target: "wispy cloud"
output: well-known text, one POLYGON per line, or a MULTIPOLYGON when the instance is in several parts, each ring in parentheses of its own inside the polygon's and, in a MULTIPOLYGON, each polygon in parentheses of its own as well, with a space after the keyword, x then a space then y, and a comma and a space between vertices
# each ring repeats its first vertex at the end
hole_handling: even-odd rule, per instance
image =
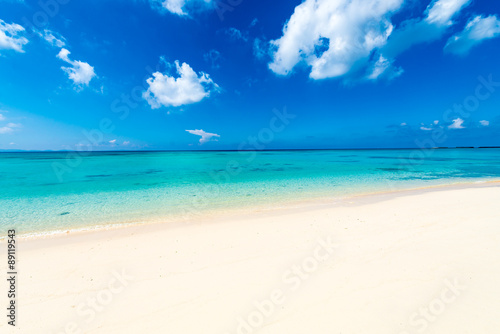
POLYGON ((2 127, 0 127, 0 134, 8 134, 13 132, 22 126, 21 124, 17 123, 9 123, 2 127))
POLYGON ((152 6, 179 16, 189 16, 189 11, 210 9, 212 6, 213 0, 150 0, 152 6))
POLYGON ((251 28, 257 25, 259 21, 257 18, 254 18, 251 22, 249 26, 251 28))
POLYGON ((210 96, 211 92, 215 92, 219 91, 219 87, 210 77, 207 73, 203 72, 196 73, 186 62, 181 64, 176 60, 173 65, 176 69, 177 77, 173 75, 165 74, 158 72, 153 73, 153 77, 147 79, 147 83, 150 87, 143 93, 143 97, 148 102, 153 109, 160 108, 161 106, 170 107, 176 107, 199 102, 205 98, 210 96))
POLYGON ((378 50, 378 53, 390 61, 392 66, 386 66, 385 71, 388 71, 388 76, 393 71, 397 70, 392 64, 399 55, 417 44, 433 42, 441 38, 454 23, 452 19, 464 8, 469 4, 471 0, 434 0, 426 9, 422 18, 408 19, 400 24, 399 28, 394 30, 385 45, 378 50))
POLYGON ((452 19, 463 7, 469 4, 471 0, 434 0, 428 7, 426 11, 427 13, 426 21, 431 24, 435 24, 441 26, 448 26, 453 24, 452 19))
POLYGON ((267 58, 265 57, 269 55, 269 47, 267 42, 263 39, 259 38, 255 38, 253 44, 253 52, 254 56, 258 59, 262 59, 267 58))
POLYGON ((490 124, 490 122, 486 120, 482 120, 478 122, 483 126, 489 126, 490 124))
POLYGON ((28 39, 21 35, 25 32, 25 28, 18 24, 13 23, 9 24, 4 21, 0 19, 0 49, 9 50, 13 50, 19 52, 24 53, 23 46, 28 43, 28 39))
POLYGON ((210 63, 212 68, 218 68, 220 67, 219 63, 222 58, 221 53, 218 51, 214 49, 213 49, 208 52, 204 54, 204 60, 209 63, 210 63))
POLYGON ((377 80, 383 76, 390 80, 395 78, 403 74, 403 69, 398 67, 393 66, 393 60, 389 60, 380 55, 378 60, 374 63, 368 71, 367 79, 373 80, 377 80))
POLYGON ((47 29, 46 29, 41 32, 37 30, 37 34, 46 41, 46 42, 55 47, 61 48, 65 46, 66 45, 66 41, 64 37, 59 34, 47 29))
POLYGON ((197 130, 185 130, 188 132, 194 135, 201 136, 200 140, 199 141, 200 145, 210 141, 217 141, 217 139, 215 139, 220 137, 220 135, 213 133, 208 133, 201 129, 197 130))
POLYGON ((232 27, 226 29, 224 29, 224 33, 232 40, 236 41, 237 40, 247 41, 248 39, 248 37, 246 33, 236 28, 232 27))
POLYGON ((460 55, 465 55, 469 52, 471 48, 481 43, 482 41, 500 36, 500 20, 494 15, 486 17, 479 15, 468 22, 463 31, 449 38, 449 39, 445 47, 445 51, 460 55))

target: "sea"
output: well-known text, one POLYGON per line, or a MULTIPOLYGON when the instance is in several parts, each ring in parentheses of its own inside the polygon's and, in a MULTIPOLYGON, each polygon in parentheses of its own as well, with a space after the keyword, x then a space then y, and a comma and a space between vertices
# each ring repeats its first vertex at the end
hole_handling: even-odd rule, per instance
POLYGON ((0 226, 3 230, 14 229, 21 235, 39 235, 110 227, 119 224, 137 224, 155 222, 177 222, 202 220, 206 216, 259 210, 264 211, 317 200, 333 201, 359 195, 429 187, 493 181, 500 180, 500 148, 459 149, 391 150, 290 150, 268 151, 205 151, 127 152, 36 152, 0 153, 0 226))

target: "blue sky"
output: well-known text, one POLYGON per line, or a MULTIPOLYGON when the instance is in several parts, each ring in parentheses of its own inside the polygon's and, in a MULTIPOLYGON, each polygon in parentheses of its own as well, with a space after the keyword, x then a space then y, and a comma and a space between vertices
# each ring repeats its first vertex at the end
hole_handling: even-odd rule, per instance
POLYGON ((0 150, 116 150, 330 148, 354 148, 452 146, 499 146, 500 140, 500 4, 492 1, 448 0, 423 1, 411 0, 317 0, 296 1, 226 0, 87 0, 52 0, 32 1, 0 0, 0 150))

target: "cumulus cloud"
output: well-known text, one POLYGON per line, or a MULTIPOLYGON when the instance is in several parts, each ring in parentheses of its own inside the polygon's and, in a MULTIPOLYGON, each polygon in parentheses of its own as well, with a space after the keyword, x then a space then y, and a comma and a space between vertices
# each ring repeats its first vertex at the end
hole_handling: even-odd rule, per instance
POLYGON ((294 12, 283 28, 283 37, 270 42, 274 48, 273 60, 269 65, 270 69, 278 75, 288 75, 296 65, 303 62, 311 67, 310 77, 314 79, 321 79, 345 75, 360 61, 367 60, 373 50, 385 44, 388 37, 393 30, 393 26, 389 20, 390 16, 401 7, 403 0, 359 0, 355 1, 343 0, 332 1, 328 0, 306 0, 295 8, 294 12))
POLYGON ((395 28, 391 21, 392 16, 403 7, 403 0, 306 0, 299 5, 283 28, 283 34, 281 38, 271 41, 272 54, 273 58, 268 67, 278 75, 289 75, 298 64, 306 64, 310 69, 309 76, 313 79, 323 79, 363 73, 366 79, 373 80, 383 78, 392 79, 402 74, 403 70, 393 64, 398 55, 418 43, 433 41, 442 37, 447 28, 453 24, 452 18, 472 0, 435 0, 426 8, 422 18, 414 18, 403 21, 401 25, 395 28))
POLYGON ((62 70, 68 74, 69 79, 71 79, 77 87, 81 88, 84 85, 88 85, 92 78, 94 78, 96 75, 94 71, 94 67, 90 66, 88 63, 80 61, 74 61, 68 58, 70 52, 64 48, 58 53, 57 57, 71 65, 71 67, 61 67, 62 70))
POLYGON ((9 123, 2 127, 0 127, 0 134, 8 134, 13 132, 17 129, 21 127, 22 125, 18 123, 9 123))
POLYGON ((1 113, 0 116, 0 121, 4 121, 6 119, 5 116, 4 117, 1 113))
POLYGON ((468 53, 471 48, 485 40, 494 38, 500 36, 500 20, 494 15, 492 15, 485 17, 478 15, 468 22, 463 31, 449 38, 449 39, 445 47, 445 51, 460 55, 464 55, 468 53))
POLYGON ((212 2, 212 0, 150 0, 151 4, 155 7, 161 8, 161 9, 180 16, 188 16, 188 8, 200 10, 203 9, 207 9, 211 7, 209 6, 212 2))
POLYGON ((37 34, 51 45, 60 48, 64 47, 66 43, 64 37, 59 34, 54 32, 47 29, 46 29, 42 32, 37 32, 37 34))
POLYGON ((462 126, 462 125, 464 121, 463 119, 459 118, 453 120, 451 125, 448 126, 449 129, 463 129, 466 127, 462 126))
POLYGON ((12 24, 8 24, 4 21, 0 19, 0 49, 8 50, 12 50, 23 53, 23 46, 29 42, 25 37, 20 35, 26 30, 21 25, 13 23, 12 24))
POLYGON ((201 129, 197 130, 185 130, 188 132, 194 135, 201 136, 200 140, 199 141, 200 145, 210 141, 217 141, 217 139, 215 139, 220 137, 220 135, 213 133, 208 133, 201 129))
POLYGON ((153 77, 147 79, 147 83, 150 87, 143 94, 143 98, 148 102, 153 109, 160 108, 161 106, 170 107, 176 107, 198 102, 205 98, 210 96, 211 92, 215 92, 219 91, 219 87, 210 77, 207 73, 201 72, 198 74, 186 63, 180 64, 177 59, 174 63, 176 69, 177 77, 173 75, 165 74, 158 72, 153 73, 153 77))
POLYGON ((490 122, 486 120, 482 120, 478 122, 483 126, 489 126, 490 124, 490 122))

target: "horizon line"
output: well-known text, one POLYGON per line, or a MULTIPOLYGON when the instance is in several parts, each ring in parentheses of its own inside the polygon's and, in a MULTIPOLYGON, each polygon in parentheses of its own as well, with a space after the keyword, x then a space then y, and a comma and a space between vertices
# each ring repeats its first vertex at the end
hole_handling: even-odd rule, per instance
POLYGON ((443 147, 421 148, 354 148, 301 148, 279 149, 271 149, 253 150, 249 149, 245 150, 227 149, 214 150, 212 149, 187 150, 181 149, 177 150, 173 149, 169 150, 101 150, 87 151, 65 150, 31 150, 11 149, 13 150, 5 149, 0 149, 0 153, 76 153, 76 152, 85 154, 102 153, 138 153, 142 152, 146 153, 157 152, 255 152, 278 151, 336 151, 359 150, 400 150, 445 149, 491 149, 500 148, 500 146, 460 146, 456 147, 443 147))

